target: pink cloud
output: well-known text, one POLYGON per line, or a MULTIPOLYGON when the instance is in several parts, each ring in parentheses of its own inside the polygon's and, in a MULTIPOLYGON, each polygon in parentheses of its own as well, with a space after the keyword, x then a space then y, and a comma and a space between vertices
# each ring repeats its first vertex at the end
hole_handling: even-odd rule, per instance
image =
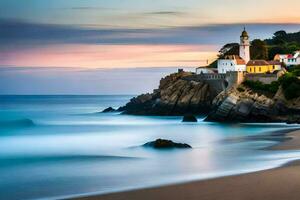
POLYGON ((73 45, 53 45, 25 50, 19 50, 2 52, 0 59, 0 65, 5 66, 9 65, 16 66, 36 66, 41 67, 45 66, 66 67, 76 67, 97 68, 101 67, 105 68, 126 67, 147 67, 180 66, 184 65, 189 66, 196 66, 203 64, 203 60, 212 59, 216 56, 217 47, 213 45, 77 45, 71 44, 73 45))

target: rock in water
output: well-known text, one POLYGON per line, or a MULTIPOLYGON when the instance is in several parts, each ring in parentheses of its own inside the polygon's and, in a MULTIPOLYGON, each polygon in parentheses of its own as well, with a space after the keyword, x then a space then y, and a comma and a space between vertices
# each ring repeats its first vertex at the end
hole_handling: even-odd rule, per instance
POLYGON ((164 149, 181 148, 193 148, 189 145, 184 143, 176 143, 170 140, 158 139, 155 141, 149 142, 143 145, 145 147, 151 147, 157 149, 164 149))
POLYGON ((109 107, 105 109, 101 112, 103 113, 116 112, 116 110, 114 108, 110 107, 109 107))
POLYGON ((198 121, 196 117, 192 115, 185 115, 183 118, 182 122, 197 122, 198 121))

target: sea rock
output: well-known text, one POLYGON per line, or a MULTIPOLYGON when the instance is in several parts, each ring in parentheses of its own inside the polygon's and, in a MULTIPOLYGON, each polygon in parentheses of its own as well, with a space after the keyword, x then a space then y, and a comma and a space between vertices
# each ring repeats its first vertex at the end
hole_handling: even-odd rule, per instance
POLYGON ((117 110, 111 107, 109 107, 105 109, 101 112, 103 113, 116 112, 117 110))
POLYGON ((185 115, 183 118, 182 122, 197 122, 198 121, 196 117, 193 115, 185 115))
POLYGON ((215 87, 218 83, 211 84, 211 83, 206 81, 196 80, 190 78, 194 76, 193 73, 187 72, 181 72, 172 74, 160 80, 159 88, 154 90, 153 93, 143 94, 132 99, 125 106, 117 109, 125 114, 140 115, 174 116, 183 116, 187 114, 191 114, 196 115, 206 114, 210 111, 213 99, 221 92, 220 87, 215 87))
POLYGON ((184 143, 176 143, 170 140, 161 139, 157 139, 156 141, 149 142, 143 145, 145 147, 151 147, 157 149, 164 149, 181 148, 193 148, 189 145, 184 143))

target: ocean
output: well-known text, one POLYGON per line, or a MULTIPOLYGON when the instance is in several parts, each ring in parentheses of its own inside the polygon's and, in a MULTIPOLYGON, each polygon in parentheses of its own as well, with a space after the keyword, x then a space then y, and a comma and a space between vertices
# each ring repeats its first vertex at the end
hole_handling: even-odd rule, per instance
POLYGON ((262 170, 276 167, 293 160, 300 158, 300 151, 273 151, 265 149, 279 142, 265 138, 257 139, 263 134, 295 128, 298 126, 282 124, 224 124, 204 122, 200 116, 198 123, 181 123, 181 117, 164 117, 130 116, 117 113, 101 113, 102 110, 110 106, 116 108, 125 104, 132 96, 0 96, 0 199, 14 200, 27 199, 55 199, 95 194, 100 194, 149 187, 213 178, 262 170), (193 148, 176 150, 157 150, 141 147, 145 143, 159 138, 168 139, 178 142, 190 144, 193 148))

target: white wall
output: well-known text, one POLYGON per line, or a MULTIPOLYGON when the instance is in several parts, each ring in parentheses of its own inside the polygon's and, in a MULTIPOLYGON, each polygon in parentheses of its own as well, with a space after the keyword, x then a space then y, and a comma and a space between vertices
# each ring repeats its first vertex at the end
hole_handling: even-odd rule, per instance
POLYGON ((219 60, 218 61, 218 73, 225 74, 226 72, 233 71, 242 71, 240 72, 246 71, 246 65, 236 65, 235 61, 233 60, 221 59, 219 60))
POLYGON ((204 74, 213 73, 213 70, 206 68, 197 68, 196 70, 196 74, 200 74, 203 73, 204 74))
POLYGON ((250 60, 250 44, 249 46, 247 45, 240 45, 240 57, 244 59, 247 64, 250 60))
POLYGON ((288 66, 296 65, 300 65, 300 57, 298 56, 299 57, 291 58, 281 58, 280 61, 284 63, 288 66))
POLYGON ((218 60, 218 73, 224 74, 229 71, 234 71, 235 69, 235 64, 233 60, 229 60, 222 59, 218 60))
POLYGON ((284 61, 286 65, 290 66, 291 65, 299 65, 300 63, 300 59, 298 58, 292 58, 290 59, 285 59, 285 61, 284 61))

